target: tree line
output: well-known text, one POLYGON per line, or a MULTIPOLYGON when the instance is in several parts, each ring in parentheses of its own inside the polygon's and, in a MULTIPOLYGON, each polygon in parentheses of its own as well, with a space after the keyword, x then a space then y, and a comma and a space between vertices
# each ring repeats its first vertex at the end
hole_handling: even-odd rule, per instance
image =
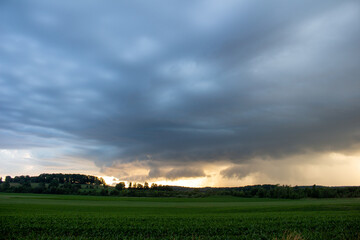
POLYGON ((15 176, 13 179, 10 175, 5 177, 5 182, 14 183, 22 183, 26 182, 37 183, 50 183, 54 180, 58 181, 61 184, 67 183, 76 184, 105 184, 105 181, 101 178, 96 177, 96 176, 80 174, 67 174, 57 173, 49 174, 43 173, 45 174, 41 174, 38 176, 27 176, 29 175, 15 176))
POLYGON ((94 176, 79 174, 41 174, 37 176, 32 177, 28 176, 17 176, 13 178, 11 176, 7 176, 4 181, 0 177, 0 191, 12 193, 34 193, 57 194, 91 195, 104 196, 119 196, 142 197, 198 197, 221 196, 230 196, 252 198, 277 198, 290 199, 313 198, 347 198, 360 197, 360 187, 341 187, 307 186, 269 185, 257 185, 241 187, 221 188, 193 188, 157 185, 153 182, 150 186, 146 181, 144 184, 135 182, 130 183, 127 188, 125 182, 121 182, 114 186, 108 186, 103 179, 94 176))
POLYGON ((4 181, 0 177, 0 192, 15 193, 33 193, 56 194, 92 195, 99 196, 106 196, 110 195, 115 196, 160 196, 169 197, 172 196, 166 193, 173 191, 172 187, 168 186, 158 185, 154 183, 150 185, 146 182, 143 184, 134 182, 132 184, 131 181, 126 189, 124 182, 120 182, 114 187, 107 186, 103 179, 95 176, 79 174, 41 174, 38 176, 14 176, 16 177, 6 176, 4 181), (151 193, 146 192, 150 189, 151 193))
POLYGON ((360 197, 360 187, 335 187, 315 186, 317 185, 309 186, 294 186, 294 187, 286 185, 256 185, 252 186, 247 186, 243 187, 231 188, 209 189, 210 194, 223 195, 228 195, 240 197, 275 198, 292 199, 311 198, 353 198, 360 197))

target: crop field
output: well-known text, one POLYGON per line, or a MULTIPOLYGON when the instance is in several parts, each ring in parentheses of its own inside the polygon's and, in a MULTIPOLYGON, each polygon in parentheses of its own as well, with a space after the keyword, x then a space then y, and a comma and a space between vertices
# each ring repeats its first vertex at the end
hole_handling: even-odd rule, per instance
POLYGON ((81 196, 26 194, 0 194, 0 239, 299 239, 360 239, 360 199, 317 199, 289 200, 225 197, 201 198, 136 198, 81 196))

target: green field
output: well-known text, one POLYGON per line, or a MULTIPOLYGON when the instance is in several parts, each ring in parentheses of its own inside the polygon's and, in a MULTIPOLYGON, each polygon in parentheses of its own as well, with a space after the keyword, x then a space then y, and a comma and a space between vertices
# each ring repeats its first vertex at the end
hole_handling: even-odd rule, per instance
POLYGON ((0 239, 285 239, 291 235, 298 239, 360 239, 360 199, 319 199, 287 200, 225 197, 203 198, 130 198, 85 196, 18 194, 0 194, 0 239))

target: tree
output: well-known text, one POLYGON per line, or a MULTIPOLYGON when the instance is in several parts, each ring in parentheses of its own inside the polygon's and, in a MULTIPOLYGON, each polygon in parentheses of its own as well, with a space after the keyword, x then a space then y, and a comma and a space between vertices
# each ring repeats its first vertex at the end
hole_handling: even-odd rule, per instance
POLYGON ((43 191, 44 190, 46 189, 46 185, 45 182, 40 182, 39 185, 39 189, 40 187, 43 191))
POLYGON ((257 193, 257 196, 261 198, 262 198, 266 197, 266 190, 265 189, 261 187, 261 189, 260 187, 257 193))
POLYGON ((5 191, 9 189, 10 187, 10 182, 6 181, 5 182, 3 185, 3 190, 5 191))
POLYGON ((10 177, 12 176, 6 176, 5 181, 6 182, 10 183, 12 178, 10 177))
POLYGON ((110 191, 110 195, 115 196, 119 195, 119 191, 116 189, 114 189, 110 191))
POLYGON ((119 191, 123 190, 124 188, 125 190, 125 183, 123 182, 119 182, 121 183, 116 184, 115 189, 119 191))
POLYGON ((149 189, 149 185, 148 182, 145 182, 144 185, 144 189, 149 189))
POLYGON ((103 188, 100 193, 100 195, 105 196, 109 195, 108 194, 108 190, 103 188))
POLYGON ((56 179, 54 179, 50 182, 49 187, 49 188, 53 188, 51 187, 57 188, 59 185, 59 181, 56 179))
POLYGON ((24 188, 31 188, 31 184, 30 181, 24 180, 26 181, 22 181, 21 184, 24 188))
POLYGON ((106 185, 106 183, 104 179, 102 178, 99 179, 100 184, 104 185, 105 187, 106 185))
POLYGON ((311 197, 315 198, 319 198, 319 190, 316 186, 315 184, 312 186, 311 197))

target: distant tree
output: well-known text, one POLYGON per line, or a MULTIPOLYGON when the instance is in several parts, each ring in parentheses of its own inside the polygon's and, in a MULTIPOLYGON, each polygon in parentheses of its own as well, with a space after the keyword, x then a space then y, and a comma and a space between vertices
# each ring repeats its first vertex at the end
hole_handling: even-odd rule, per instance
POLYGON ((109 195, 108 194, 108 190, 103 188, 100 193, 100 195, 105 196, 109 195))
POLYGON ((71 189, 72 187, 71 183, 67 182, 66 181, 63 185, 63 188, 67 189, 71 189))
POLYGON ((131 189, 132 187, 132 182, 129 182, 128 188, 131 189))
POLYGON ((49 187, 50 188, 57 188, 59 185, 59 181, 56 179, 54 179, 50 182, 49 187))
POLYGON ((319 189, 315 184, 312 186, 311 197, 315 198, 319 198, 319 194, 320 196, 319 191, 319 189))
POLYGON ((25 181, 27 180, 21 182, 22 187, 27 188, 31 188, 31 182, 29 181, 25 181))
POLYGON ((39 185, 39 189, 40 187, 43 191, 44 190, 46 189, 46 185, 45 182, 40 182, 39 185))
POLYGON ((11 176, 6 176, 5 178, 5 182, 6 182, 10 183, 12 179, 11 176))
POLYGON ((106 183, 104 179, 102 178, 99 179, 100 183, 101 184, 106 185, 106 183))
POLYGON ((16 183, 20 183, 23 178, 24 180, 24 176, 23 175, 21 176, 16 176, 10 181, 16 183))
POLYGON ((145 182, 144 185, 144 189, 149 189, 149 185, 148 182, 145 182))
POLYGON ((30 190, 34 193, 44 193, 46 190, 46 186, 44 182, 39 182, 41 183, 37 183, 39 184, 30 190))
POLYGON ((110 191, 110 195, 115 196, 119 195, 119 190, 115 189, 114 189, 110 191))
POLYGON ((116 184, 115 189, 119 191, 123 190, 124 188, 125 190, 125 183, 123 182, 119 182, 121 183, 116 184))
POLYGON ((6 190, 10 189, 10 182, 9 181, 5 181, 2 185, 2 190, 4 191, 8 191, 6 190))
POLYGON ((257 196, 261 198, 267 197, 266 196, 266 190, 264 188, 260 188, 257 193, 257 196))

